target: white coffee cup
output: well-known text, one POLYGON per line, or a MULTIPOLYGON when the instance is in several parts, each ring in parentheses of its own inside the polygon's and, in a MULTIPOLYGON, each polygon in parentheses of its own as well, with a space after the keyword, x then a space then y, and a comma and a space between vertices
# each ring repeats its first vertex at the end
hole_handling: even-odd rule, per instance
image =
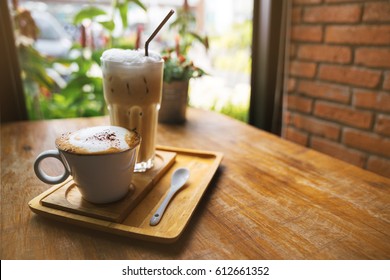
POLYGON ((34 165, 34 170, 38 178, 44 182, 50 184, 58 184, 63 182, 71 175, 83 198, 88 201, 94 203, 110 203, 121 199, 129 192, 134 171, 134 167, 141 139, 138 133, 121 127, 111 126, 100 126, 96 127, 91 127, 65 134, 56 139, 57 150, 49 150, 42 153, 36 158, 34 165), (64 173, 58 176, 50 176, 41 168, 40 164, 44 158, 52 157, 58 159, 64 166, 64 173))

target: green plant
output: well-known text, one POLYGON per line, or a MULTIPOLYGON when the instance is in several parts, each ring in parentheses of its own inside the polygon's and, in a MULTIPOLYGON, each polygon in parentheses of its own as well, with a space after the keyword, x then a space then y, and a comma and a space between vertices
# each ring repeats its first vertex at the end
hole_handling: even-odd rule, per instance
POLYGON ((192 61, 186 57, 182 55, 177 56, 172 49, 167 49, 163 55, 164 62, 164 74, 163 78, 164 82, 170 83, 174 81, 187 81, 191 79, 191 78, 195 78, 200 77, 206 74, 204 70, 194 65, 192 61))
POLYGON ((91 68, 99 66, 99 51, 90 52, 78 46, 74 46, 72 50, 79 50, 78 55, 70 60, 58 60, 56 61, 69 66, 72 64, 78 70, 73 72, 69 76, 66 86, 58 92, 52 94, 51 97, 42 103, 43 108, 46 113, 46 118, 60 118, 83 117, 99 116, 105 114, 106 108, 103 93, 103 85, 100 77, 91 74, 91 68))
POLYGON ((21 69, 21 75, 23 83, 23 87, 29 119, 35 120, 45 118, 45 112, 40 104, 45 101, 50 93, 56 90, 56 82, 46 73, 46 67, 50 67, 50 63, 38 52, 33 48, 31 44, 19 44, 17 47, 21 69))
POLYGON ((106 114, 106 108, 103 93, 102 80, 100 76, 100 59, 102 50, 95 47, 91 29, 92 24, 98 24, 102 26, 107 37, 105 48, 115 47, 132 48, 130 44, 124 45, 121 36, 114 38, 113 33, 115 26, 113 15, 119 13, 123 27, 128 27, 128 6, 131 2, 146 11, 146 7, 138 0, 114 0, 110 10, 106 11, 93 5, 89 5, 81 10, 74 16, 73 23, 80 28, 81 37, 79 42, 74 43, 71 51, 73 55, 67 59, 55 59, 43 56, 32 47, 37 37, 38 29, 29 11, 18 7, 17 1, 13 2, 16 41, 22 72, 22 77, 29 119, 42 119, 96 116, 106 114), (60 64, 74 70, 66 79, 66 85, 61 88, 47 72, 53 69, 55 64, 60 64), (84 24, 85 20, 89 22, 88 27, 84 24), (88 44, 87 35, 91 37, 88 44))
POLYGON ((207 48, 208 48, 208 37, 206 36, 202 37, 201 35, 197 33, 192 30, 196 23, 196 19, 191 10, 187 0, 184 0, 183 4, 177 11, 177 16, 175 20, 170 25, 170 29, 175 29, 178 35, 176 38, 176 52, 182 55, 186 56, 190 48, 195 41, 199 42, 207 48))
POLYGON ((56 83, 48 74, 46 69, 51 67, 52 60, 46 58, 34 49, 33 45, 37 37, 39 32, 30 12, 23 8, 19 7, 17 1, 14 1, 12 13, 15 27, 15 42, 18 54, 19 62, 21 70, 21 76, 23 83, 23 87, 29 119, 40 119, 44 118, 44 112, 41 107, 41 103, 45 101, 46 96, 52 91, 56 90, 56 83))
POLYGON ((250 57, 252 33, 252 21, 246 21, 234 24, 230 30, 221 36, 213 38, 213 45, 217 48, 225 50, 217 53, 219 54, 213 58, 213 64, 216 69, 223 71, 239 72, 240 73, 250 74, 251 70, 251 61, 250 57))
MULTIPOLYGON (((128 5, 131 1, 146 11, 146 7, 138 0, 126 0, 122 1, 113 1, 111 8, 113 9, 108 12, 94 6, 88 6, 81 10, 74 16, 73 24, 80 26, 80 42, 73 45, 72 51, 75 55, 68 59, 62 59, 56 61, 67 66, 73 66, 77 70, 72 72, 66 85, 59 93, 53 94, 50 102, 42 103, 48 114, 48 118, 75 117, 86 117, 103 115, 107 112, 103 92, 102 78, 96 73, 100 73, 100 59, 103 49, 96 49, 93 43, 94 39, 91 31, 84 25, 84 21, 90 21, 94 24, 98 24, 103 27, 107 35, 106 48, 113 47, 133 47, 130 45, 124 46, 119 44, 120 40, 113 37, 112 34, 115 28, 113 16, 116 12, 119 12, 122 24, 125 28, 128 24, 128 5), (87 41, 87 33, 92 34, 88 45, 87 41)), ((91 23, 87 26, 91 27, 91 23)))
POLYGON ((115 14, 119 14, 121 19, 122 28, 122 32, 128 25, 128 8, 130 4, 134 4, 142 9, 146 12, 147 10, 146 6, 142 2, 138 0, 113 0, 111 5, 111 9, 107 11, 93 5, 89 5, 81 10, 74 16, 73 23, 76 25, 82 25, 85 20, 101 25, 105 30, 107 34, 108 39, 105 48, 116 47, 129 47, 131 46, 121 44, 123 41, 121 36, 113 37, 113 32, 116 26, 114 20, 115 14))
POLYGON ((177 35, 175 39, 175 48, 167 48, 162 51, 165 62, 164 67, 164 82, 169 83, 173 81, 187 81, 193 78, 201 77, 207 73, 200 68, 194 65, 193 61, 188 56, 188 52, 192 45, 196 41, 200 42, 208 50, 208 36, 203 37, 190 29, 194 26, 196 20, 190 9, 187 0, 184 0, 182 7, 177 10, 177 17, 170 25, 170 29, 176 29, 177 35))
MULTIPOLYGON (((240 104, 241 105, 234 104, 230 101, 229 101, 218 111, 223 114, 224 114, 236 119, 244 122, 248 122, 249 117, 248 114, 248 106, 240 104)), ((215 111, 215 108, 212 108, 210 109, 215 111)))

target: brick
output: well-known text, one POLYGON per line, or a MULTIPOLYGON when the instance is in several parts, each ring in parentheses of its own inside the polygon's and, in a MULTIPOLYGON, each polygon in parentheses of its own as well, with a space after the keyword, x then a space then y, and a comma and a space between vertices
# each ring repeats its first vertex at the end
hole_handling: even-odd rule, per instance
POLYGON ((372 67, 390 67, 390 47, 386 48, 360 48, 356 49, 355 54, 355 64, 360 65, 362 65, 372 67))
POLYGON ((375 128, 375 130, 374 131, 379 134, 381 134, 385 136, 390 136, 390 115, 379 114, 377 117, 375 128))
POLYGON ((290 111, 284 110, 283 115, 283 125, 290 126, 292 124, 292 120, 293 116, 291 115, 293 115, 290 111))
POLYGON ((350 94, 349 87, 315 81, 305 81, 303 80, 299 82, 298 88, 298 92, 309 96, 343 103, 348 103, 350 98, 350 94))
POLYGON ((388 159, 383 158, 375 156, 370 156, 368 160, 367 167, 367 169, 380 175, 390 178, 390 160, 388 159))
POLYGON ((352 164, 361 167, 363 167, 366 160, 366 157, 364 153, 351 149, 349 149, 342 145, 338 143, 332 141, 317 137, 312 137, 311 142, 311 148, 331 156, 352 164))
POLYGON ((351 49, 348 47, 340 46, 318 45, 301 45, 298 50, 298 58, 306 59, 311 60, 318 62, 330 62, 343 63, 347 63, 351 62, 351 49))
POLYGON ((316 4, 321 3, 322 0, 293 0, 293 5, 302 4, 316 4))
POLYGON ((304 132, 299 131, 291 127, 287 127, 285 130, 285 137, 286 139, 294 142, 304 146, 307 146, 308 142, 308 134, 304 132))
POLYGON ((370 128, 373 120, 373 114, 370 112, 357 110, 357 109, 342 105, 321 101, 316 102, 314 109, 314 115, 330 120, 338 122, 355 127, 360 128, 366 128, 364 129, 370 128))
POLYGON ((302 8, 300 7, 293 7, 291 10, 291 22, 294 23, 300 23, 302 19, 302 8))
POLYGON ((292 78, 288 78, 287 85, 287 91, 289 92, 293 92, 296 88, 296 83, 297 85, 296 79, 292 78))
POLYGON ((341 3, 356 2, 363 2, 368 0, 325 0, 325 3, 341 3))
POLYGON ((323 37, 323 31, 321 26, 303 25, 293 25, 291 29, 291 40, 294 41, 316 42, 321 42, 323 37))
POLYGON ((365 22, 390 22, 390 2, 383 1, 381 2, 366 3, 364 7, 363 20, 365 22))
POLYGON ((372 153, 384 156, 390 157, 390 139, 377 134, 361 131, 355 129, 349 128, 344 129, 343 137, 344 143, 348 146, 363 150, 372 153))
POLYGON ((313 101, 311 99, 299 96, 293 95, 289 95, 287 101, 287 108, 290 109, 295 110, 306 113, 310 113, 312 109, 312 105, 313 101))
POLYGON ((289 67, 290 75, 294 76, 301 77, 311 78, 315 76, 317 67, 315 63, 309 62, 291 61, 289 67))
POLYGON ((324 80, 342 83, 357 86, 367 87, 371 88, 375 87, 379 84, 381 76, 381 71, 374 70, 370 70, 365 68, 361 68, 353 66, 324 65, 322 65, 319 70, 319 78, 324 80))
POLYGON ((325 42, 330 43, 356 44, 367 45, 386 45, 390 44, 390 25, 339 25, 337 26, 331 25, 326 27, 325 34, 325 42))
POLYGON ((368 91, 364 90, 356 89, 353 94, 353 104, 357 107, 377 110, 381 111, 390 112, 390 93, 381 92, 373 91, 368 91))
POLYGON ((317 23, 355 23, 360 21, 362 10, 361 5, 353 4, 346 5, 322 6, 311 7, 305 8, 303 18, 304 22, 317 23))
POLYGON ((297 47, 295 43, 291 42, 289 48, 289 57, 291 58, 295 58, 296 54, 297 47))
POLYGON ((292 120, 292 124, 293 123, 295 127, 313 134, 331 139, 337 140, 339 138, 340 132, 341 130, 339 125, 333 124, 333 123, 321 120, 308 116, 305 115, 295 114, 292 120))
POLYGON ((390 71, 386 71, 384 74, 384 79, 382 88, 386 90, 390 90, 390 71))

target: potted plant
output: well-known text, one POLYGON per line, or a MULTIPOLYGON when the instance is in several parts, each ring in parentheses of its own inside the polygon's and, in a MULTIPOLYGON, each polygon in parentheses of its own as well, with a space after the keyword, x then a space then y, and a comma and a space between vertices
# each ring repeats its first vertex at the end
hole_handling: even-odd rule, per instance
POLYGON ((208 49, 208 37, 202 37, 194 32, 190 31, 190 27, 195 23, 195 19, 186 0, 183 5, 177 12, 177 18, 170 26, 170 28, 176 28, 178 33, 175 39, 175 47, 163 50, 164 68, 162 101, 159 113, 159 122, 166 123, 183 123, 186 119, 186 110, 188 103, 188 88, 190 79, 200 77, 206 74, 204 70, 194 65, 193 61, 188 56, 188 51, 194 41, 200 42, 208 49))

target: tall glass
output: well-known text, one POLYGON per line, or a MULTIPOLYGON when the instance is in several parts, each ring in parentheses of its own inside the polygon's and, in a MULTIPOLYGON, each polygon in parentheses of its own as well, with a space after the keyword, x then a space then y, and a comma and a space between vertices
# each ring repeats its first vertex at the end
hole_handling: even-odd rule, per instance
POLYGON ((111 124, 124 127, 130 130, 135 130, 141 135, 142 139, 135 168, 135 172, 143 172, 153 167, 155 152, 156 135, 158 120, 158 111, 160 107, 162 92, 163 70, 164 62, 160 55, 149 51, 149 55, 145 57, 144 50, 133 50, 109 49, 104 52, 101 59, 103 75, 104 95, 108 107, 111 124))

